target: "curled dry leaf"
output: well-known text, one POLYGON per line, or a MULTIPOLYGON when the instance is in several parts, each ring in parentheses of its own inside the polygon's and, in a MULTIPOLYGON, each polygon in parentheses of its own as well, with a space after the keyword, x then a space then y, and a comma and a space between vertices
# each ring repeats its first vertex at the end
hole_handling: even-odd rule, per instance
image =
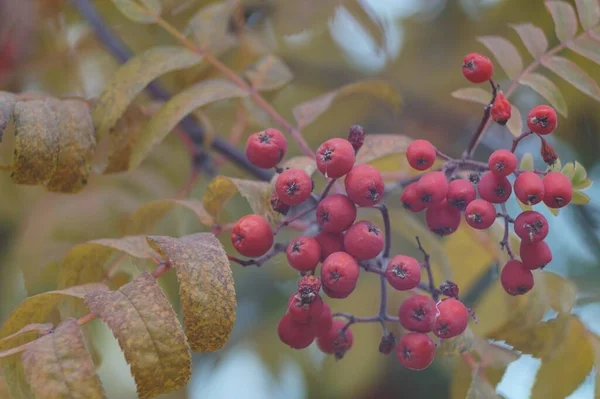
POLYGON ((152 23, 156 21, 156 18, 160 16, 162 8, 162 0, 111 0, 123 15, 133 21, 139 23, 152 23))
POLYGON ((11 119, 13 114, 14 108, 17 102, 17 98, 14 94, 7 92, 0 91, 0 142, 2 141, 2 137, 8 123, 11 119))
POLYGON ((279 89, 288 83, 293 79, 293 74, 289 68, 281 59, 274 55, 267 55, 254 64, 245 69, 244 74, 249 81, 254 89, 261 91, 266 91, 279 89))
POLYGON ((80 327, 75 319, 69 319, 62 322, 53 333, 39 339, 24 351, 22 358, 24 373, 33 393, 37 399, 72 398, 80 398, 93 399, 106 397, 100 381, 95 371, 95 366, 91 356, 87 350, 83 335, 80 327))
POLYGON ((178 238, 174 238, 162 236, 151 236, 147 238, 150 246, 167 258, 176 271, 180 286, 180 294, 183 310, 185 331, 192 349, 199 352, 214 351, 223 347, 229 338, 232 330, 236 315, 236 300, 234 282, 228 258, 221 244, 215 236, 209 233, 199 233, 178 238))
POLYGON ((125 228, 127 234, 139 234, 149 232, 156 223, 167 213, 177 206, 180 206, 192 210, 202 225, 211 227, 214 223, 214 219, 204 208, 202 201, 196 200, 184 200, 166 199, 160 200, 152 201, 142 205, 128 218, 125 228))
POLYGON ((118 291, 108 292, 94 292, 85 296, 85 304, 111 329, 123 351, 136 383, 139 398, 152 398, 161 394, 179 389, 186 385, 191 374, 191 358, 187 342, 176 315, 171 305, 154 278, 148 273, 144 272, 129 283, 121 287, 118 291))

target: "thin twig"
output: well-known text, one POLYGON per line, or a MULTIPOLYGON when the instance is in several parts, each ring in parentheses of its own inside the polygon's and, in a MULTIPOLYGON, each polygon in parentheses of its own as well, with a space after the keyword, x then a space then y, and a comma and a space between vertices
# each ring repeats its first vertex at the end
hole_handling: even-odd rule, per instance
POLYGON ((514 153, 520 141, 534 133, 531 131, 527 131, 525 132, 524 132, 520 135, 518 137, 514 138, 512 143, 511 152, 514 153))
POLYGON ((385 244, 382 257, 385 262, 386 263, 389 258, 391 247, 391 226, 389 214, 388 209, 386 205, 382 203, 376 206, 381 212, 384 224, 385 244))
POLYGON ((233 262, 237 263, 243 267, 250 266, 255 266, 259 267, 272 258, 281 253, 286 251, 288 244, 286 243, 275 243, 273 247, 264 255, 258 258, 254 259, 249 259, 245 260, 229 255, 228 254, 228 259, 233 262))
POLYGON ((500 245, 503 250, 505 249, 511 260, 515 258, 514 254, 511 248, 509 236, 509 222, 514 221, 508 214, 506 204, 502 202, 501 207, 502 213, 499 215, 504 218, 505 223, 505 228, 503 238, 500 245))
POLYGON ((492 107, 494 103, 498 92, 498 88, 491 78, 489 81, 492 89, 492 96, 491 100, 488 104, 484 109, 484 113, 480 123, 471 140, 466 150, 463 155, 463 159, 472 158, 474 152, 479 141, 485 130, 490 119, 491 111, 492 107))
POLYGON ((416 236, 416 242, 417 240, 419 250, 422 252, 424 259, 422 266, 426 269, 428 277, 429 288, 429 292, 430 292, 435 302, 437 302, 439 298, 439 292, 436 287, 434 281, 432 269, 430 263, 430 256, 425 250, 418 236, 416 236))

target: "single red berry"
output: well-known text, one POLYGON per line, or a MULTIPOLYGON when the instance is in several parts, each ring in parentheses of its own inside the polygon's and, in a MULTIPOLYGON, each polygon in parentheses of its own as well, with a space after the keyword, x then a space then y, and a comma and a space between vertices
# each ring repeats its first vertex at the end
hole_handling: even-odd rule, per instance
POLYGON ((379 228, 369 221, 362 220, 362 221, 357 222, 348 229, 344 236, 344 247, 347 253, 351 255, 358 260, 366 260, 374 258, 383 250, 384 244, 384 234, 379 228))
POLYGON ((446 198, 449 204, 455 207, 460 211, 464 211, 469 203, 476 199, 476 192, 475 188, 471 182, 465 179, 457 179, 450 182, 448 186, 447 198, 446 198))
POLYGON ((412 295, 403 301, 399 309, 399 317, 400 323, 406 330, 425 333, 432 331, 434 321, 437 313, 435 301, 431 297, 424 295, 412 295))
POLYGON ((270 128, 263 131, 252 134, 248 139, 246 145, 246 155, 249 161, 255 166, 266 169, 275 167, 283 158, 287 150, 287 141, 282 133, 278 129, 270 128))
POLYGON ((341 359, 348 350, 352 347, 353 341, 353 335, 349 327, 345 329, 347 322, 340 320, 333 320, 332 326, 328 332, 324 334, 320 334, 317 338, 317 345, 322 352, 329 354, 335 354, 337 359, 341 359))
POLYGON ((270 202, 272 209, 278 213, 282 214, 283 215, 287 215, 291 207, 292 206, 285 204, 280 200, 278 195, 276 191, 273 191, 271 195, 270 202))
POLYGON ((365 138, 365 131, 363 127, 359 125, 354 125, 349 128, 348 140, 356 152, 363 146, 365 138))
POLYGON ((323 263, 321 269, 321 280, 324 288, 326 287, 331 290, 337 292, 346 292, 355 288, 359 275, 359 267, 355 259, 347 253, 343 252, 337 252, 328 256, 323 263))
POLYGON ((443 296, 444 295, 450 297, 457 298, 459 295, 459 288, 457 284, 451 281, 446 280, 440 285, 439 289, 443 296))
POLYGON ((413 182, 408 185, 403 191, 401 197, 401 201, 404 208, 409 210, 413 212, 419 212, 425 209, 425 205, 419 200, 417 189, 418 182, 413 182))
POLYGON ((379 352, 386 355, 390 354, 396 346, 396 339, 393 333, 391 331, 390 333, 383 335, 380 342, 379 347, 379 352))
POLYGON ((318 242, 312 237, 304 236, 300 236, 291 241, 286 250, 286 254, 288 262, 293 268, 301 272, 306 272, 315 268, 320 260, 321 254, 321 248, 318 242))
POLYGON ((301 277, 298 282, 298 294, 303 302, 310 303, 318 294, 321 288, 321 281, 319 277, 312 275, 307 275, 301 277))
POLYGON ((343 235, 340 233, 332 233, 321 231, 314 238, 319 244, 321 248, 321 255, 320 260, 323 261, 331 254, 337 252, 344 251, 343 240, 343 235))
POLYGON ((445 236, 454 233, 459 227, 461 220, 461 214, 459 210, 444 200, 443 202, 428 207, 425 214, 426 220, 429 230, 441 236, 445 236))
POLYGON ((549 228, 547 220, 543 215, 535 211, 525 211, 518 215, 514 222, 514 231, 522 240, 533 243, 534 242, 538 242, 544 240, 548 233, 549 228))
POLYGON ((273 232, 267 221, 259 215, 252 214, 243 217, 233 226, 231 233, 231 241, 236 250, 241 254, 248 257, 257 257, 265 254, 270 249, 273 244, 273 232))
POLYGON ((355 151, 351 143, 344 139, 338 138, 333 138, 322 143, 317 150, 316 157, 316 162, 318 170, 324 175, 329 178, 338 178, 343 176, 351 170, 355 161, 355 151))
POLYGON ((530 291, 534 285, 534 279, 531 270, 524 267, 520 261, 516 260, 509 260, 503 268, 500 276, 501 284, 507 293, 514 296, 524 294, 530 291))
POLYGON ((544 196, 543 200, 546 205, 551 208, 561 208, 569 204, 572 198, 573 191, 571 182, 569 178, 560 172, 550 172, 543 178, 544 192, 544 196))
POLYGON ((304 300, 299 293, 295 293, 288 299, 288 311, 294 322, 303 324, 317 322, 323 310, 323 299, 318 295, 310 299, 310 303, 304 300))
POLYGON ((465 219, 467 223, 470 226, 476 229, 486 229, 492 226, 496 218, 496 210, 493 204, 488 201, 481 199, 476 199, 468 205, 465 211, 465 219))
POLYGON ((316 320, 317 326, 317 335, 323 335, 329 332, 332 327, 333 321, 333 314, 331 308, 327 303, 323 302, 323 309, 317 321, 316 320))
POLYGON ((371 207, 380 202, 383 197, 384 189, 384 183, 381 174, 377 168, 367 164, 361 164, 353 167, 351 171, 347 175, 345 179, 345 187, 348 197, 359 206, 366 207, 371 207))
POLYGON ((346 290, 342 290, 332 289, 324 285, 322 287, 323 291, 329 298, 336 299, 343 299, 348 297, 356 289, 356 285, 352 286, 351 288, 346 290))
POLYGON ((315 326, 311 324, 303 324, 294 322, 290 314, 286 313, 281 319, 278 325, 278 336, 283 343, 295 349, 303 349, 309 346, 314 340, 317 332, 315 326))
POLYGON ((435 319, 433 327, 433 333, 440 338, 448 339, 459 335, 465 331, 468 323, 469 315, 468 311, 464 304, 458 300, 453 298, 447 298, 437 303, 437 316, 435 319))
POLYGON ((357 209, 355 205, 346 195, 340 194, 333 194, 322 200, 317 207, 316 213, 317 221, 324 231, 335 233, 340 233, 348 229, 355 221, 357 214, 357 209))
POLYGON ((416 189, 419 200, 422 205, 426 207, 441 203, 446 197, 448 192, 449 184, 446 175, 440 171, 436 171, 432 172, 429 172, 423 175, 417 183, 416 189))
POLYGON ((557 116, 556 111, 552 107, 545 105, 538 105, 531 110, 528 115, 527 120, 527 124, 530 130, 535 133, 542 135, 546 135, 552 133, 556 129, 557 125, 557 116))
POLYGON ((534 172, 527 171, 520 174, 516 179, 514 184, 515 196, 524 204, 533 205, 542 201, 544 197, 544 191, 545 193, 544 185, 541 178, 534 172))
POLYGON ((434 146, 428 140, 414 140, 408 147, 406 152, 406 156, 409 163, 411 167, 417 170, 422 171, 428 169, 432 166, 435 161, 436 157, 436 150, 434 146))
POLYGON ((421 275, 420 264, 415 258, 404 255, 395 255, 388 263, 385 274, 388 282, 392 287, 398 290, 409 290, 417 287, 421 279, 421 275))
POLYGON ((552 254, 548 244, 544 241, 535 242, 533 243, 522 240, 520 244, 520 252, 519 252, 523 266, 528 269, 532 270, 544 267, 552 261, 552 254))
POLYGON ((495 175, 501 177, 507 176, 515 171, 518 164, 518 160, 515 154, 508 150, 504 149, 500 149, 493 152, 490 156, 488 160, 488 165, 491 172, 495 175))
POLYGON ((485 172, 481 177, 478 186, 478 191, 481 198, 492 203, 502 203, 506 202, 512 193, 512 187, 510 182, 506 177, 498 176, 491 172, 485 172))
POLYGON ((499 92, 496 97, 491 109, 491 117, 493 121, 503 126, 507 123, 511 116, 511 105, 509 101, 505 97, 502 92, 499 92))
POLYGON ((309 175, 302 169, 295 168, 286 170, 278 175, 275 185, 275 189, 281 202, 291 206, 300 204, 306 200, 310 195, 313 189, 313 182, 309 175))
POLYGON ((487 81, 492 77, 494 68, 490 59, 478 53, 471 53, 466 55, 463 60, 462 71, 466 79, 473 83, 481 83, 487 81))
POLYGON ((412 370, 424 370, 432 363, 435 356, 435 344, 428 335, 421 333, 408 333, 401 337, 396 348, 397 353, 397 357, 401 364, 405 367, 412 370))

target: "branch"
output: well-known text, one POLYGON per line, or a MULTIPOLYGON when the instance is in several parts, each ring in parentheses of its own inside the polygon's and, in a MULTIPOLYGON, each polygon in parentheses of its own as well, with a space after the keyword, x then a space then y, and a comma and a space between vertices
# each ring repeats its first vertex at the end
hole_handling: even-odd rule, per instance
POLYGON ((260 267, 266 262, 280 253, 285 252, 288 246, 288 243, 275 243, 273 247, 264 255, 258 258, 254 259, 249 259, 245 260, 229 255, 228 254, 228 259, 233 262, 237 263, 243 267, 250 266, 255 266, 260 267))
POLYGON ((515 153, 517 147, 520 141, 534 133, 532 131, 523 132, 523 133, 517 137, 513 139, 511 150, 512 153, 515 153))
POLYGON ((383 253, 383 258, 385 264, 389 258, 391 247, 391 227, 389 214, 388 209, 386 205, 382 203, 376 206, 381 212, 384 223, 385 245, 383 253))
POLYGON ((491 110, 497 96, 498 88, 495 84, 492 79, 489 80, 492 90, 492 98, 488 105, 484 109, 484 113, 480 123, 469 144, 467 149, 463 155, 463 158, 472 158, 474 152, 480 139, 482 136, 490 120, 491 110))
POLYGON ((503 250, 505 249, 511 260, 515 258, 514 254, 511 248, 509 237, 509 223, 514 222, 514 221, 508 214, 506 204, 502 202, 501 207, 502 213, 498 215, 504 218, 505 224, 505 229, 502 241, 501 240, 500 245, 503 250))
POLYGON ((427 272, 429 285, 427 291, 430 292, 434 300, 434 301, 438 302, 439 298, 439 292, 436 287, 434 282, 432 270, 430 263, 430 255, 426 252, 421 243, 420 238, 416 235, 416 242, 417 240, 419 250, 422 252, 424 259, 422 266, 426 269, 427 272))

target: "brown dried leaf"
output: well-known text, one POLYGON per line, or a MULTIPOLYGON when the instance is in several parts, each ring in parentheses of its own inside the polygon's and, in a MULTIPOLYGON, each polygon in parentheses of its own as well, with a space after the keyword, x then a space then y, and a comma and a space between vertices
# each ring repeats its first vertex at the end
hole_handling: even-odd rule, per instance
POLYGON ((289 68, 281 59, 274 55, 267 55, 254 64, 245 69, 244 74, 251 84, 254 89, 261 91, 275 90, 284 86, 293 79, 293 74, 289 68))
POLYGON ((600 3, 596 0, 575 0, 580 22, 584 30, 588 30, 596 26, 600 21, 600 3))
POLYGON ((35 339, 41 335, 46 334, 52 330, 53 326, 51 323, 35 323, 27 325, 18 331, 4 338, 0 339, 0 350, 4 350, 10 348, 18 346, 35 339))
POLYGON ((191 210, 202 224, 206 226, 213 226, 214 220, 205 209, 201 201, 197 200, 182 200, 167 199, 163 200, 157 200, 144 204, 136 210, 134 214, 129 217, 125 227, 128 234, 139 234, 149 232, 156 223, 168 212, 178 205, 191 210))
POLYGON ((530 23, 525 23, 521 24, 509 25, 517 32, 525 46, 531 55, 535 58, 541 57, 546 51, 548 47, 548 42, 543 30, 536 26, 530 23))
POLYGON ((486 105, 491 101, 491 93, 488 92, 481 88, 475 87, 476 88, 469 87, 456 90, 451 93, 452 97, 464 100, 478 103, 486 105))
POLYGON ((546 7, 552 16, 555 26, 555 32, 558 39, 562 42, 564 42, 573 38, 577 32, 578 27, 577 24, 577 17, 575 11, 571 5, 563 1, 546 1, 545 3, 546 7))
POLYGON ((596 82, 585 72, 581 68, 571 61, 565 58, 557 56, 547 57, 542 58, 542 64, 549 69, 570 83, 576 88, 596 100, 600 102, 600 88, 596 82))
POLYGON ((191 358, 187 342, 176 315, 171 305, 154 278, 145 272, 115 292, 95 292, 85 296, 85 303, 112 331, 120 345, 136 382, 139 398, 152 398, 163 393, 179 389, 186 385, 191 374, 191 358))
POLYGON ((379 158, 392 154, 398 154, 406 152, 406 149, 413 140, 409 137, 404 135, 388 134, 367 134, 363 145, 356 155, 356 164, 371 162, 379 158))
POLYGON ((17 102, 17 97, 13 94, 8 92, 0 91, 0 142, 2 141, 2 137, 8 123, 11 119, 14 111, 14 108, 17 102))
POLYGON ((230 20, 237 10, 239 6, 239 2, 230 0, 207 5, 200 9, 190 20, 188 26, 197 42, 201 48, 207 49, 210 53, 218 55, 231 48, 237 44, 237 38, 231 34, 230 27, 230 20))
POLYGON ((523 125, 522 118, 519 109, 515 106, 511 104, 511 116, 506 125, 508 129, 514 137, 518 137, 522 133, 523 125))
POLYGON ((54 332, 39 339, 25 350, 22 355, 22 359, 25 376, 36 399, 83 398, 89 399, 106 398, 102 385, 95 371, 95 367, 90 354, 87 350, 83 335, 80 327, 75 319, 68 319, 61 323, 54 332))
POLYGON ((567 105, 565 100, 559 88, 548 78, 540 74, 531 72, 520 78, 519 83, 529 86, 548 101, 560 114, 566 117, 568 116, 567 105))
POLYGON ((489 51, 493 53, 498 63, 510 79, 515 79, 518 74, 523 70, 523 63, 522 59, 514 45, 511 42, 504 38, 499 36, 482 36, 477 38, 478 41, 486 46, 489 51))
POLYGON ((161 15, 162 7, 162 0, 111 0, 123 15, 129 19, 138 23, 152 23, 156 22, 156 18, 161 15))
POLYGON ((224 346, 230 336, 236 316, 236 300, 234 282, 228 258, 221 244, 215 236, 209 233, 199 233, 178 238, 174 238, 162 236, 148 236, 149 245, 169 260, 171 265, 175 268, 180 285, 180 294, 184 317, 184 326, 191 348, 195 351, 205 352, 218 350, 224 346))

